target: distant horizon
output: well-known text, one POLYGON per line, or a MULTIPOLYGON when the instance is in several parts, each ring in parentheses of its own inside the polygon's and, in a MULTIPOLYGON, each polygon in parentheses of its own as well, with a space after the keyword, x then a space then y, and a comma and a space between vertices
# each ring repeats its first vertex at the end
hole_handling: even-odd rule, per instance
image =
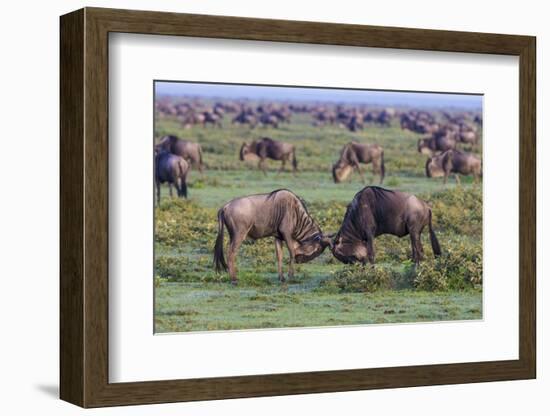
POLYGON ((213 83, 205 83, 181 81, 154 81, 155 97, 167 96, 174 97, 181 96, 197 98, 219 99, 289 101, 300 102, 322 102, 388 106, 396 106, 434 108, 458 108, 473 111, 482 111, 483 94, 475 94, 403 91, 334 88, 330 87, 306 87, 213 83))

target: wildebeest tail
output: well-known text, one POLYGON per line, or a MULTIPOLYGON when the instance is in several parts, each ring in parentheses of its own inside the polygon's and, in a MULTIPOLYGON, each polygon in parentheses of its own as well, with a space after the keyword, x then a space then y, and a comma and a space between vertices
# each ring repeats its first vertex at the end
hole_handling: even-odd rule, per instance
POLYGON ((430 239, 433 252, 435 256, 437 256, 441 255, 441 249, 437 238, 432 225, 432 212, 430 208, 429 213, 429 227, 430 239))
POLYGON ((381 158, 380 175, 381 175, 380 180, 380 184, 382 184, 384 180, 385 176, 385 168, 384 157, 384 153, 382 150, 381 154, 381 158))
POLYGON ((296 157, 296 153, 295 149, 293 149, 292 154, 292 164, 294 171, 296 171, 298 166, 298 163, 296 157))
POLYGON ((214 264, 216 272, 227 271, 227 264, 224 257, 224 252, 223 248, 224 240, 224 235, 225 221, 222 207, 218 212, 218 233, 215 244, 214 251, 214 264))

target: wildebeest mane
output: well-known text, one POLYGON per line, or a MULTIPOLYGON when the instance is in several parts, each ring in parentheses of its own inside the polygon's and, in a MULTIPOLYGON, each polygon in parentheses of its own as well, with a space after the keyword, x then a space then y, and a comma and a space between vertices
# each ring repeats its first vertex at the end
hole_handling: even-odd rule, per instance
POLYGON ((274 140, 268 137, 263 137, 259 140, 262 141, 269 143, 274 143, 274 140))
POLYGON ((267 199, 271 199, 275 197, 277 193, 284 191, 289 192, 299 203, 299 208, 302 208, 296 210, 296 231, 294 237, 301 241, 306 241, 310 239, 316 235, 320 233, 320 228, 313 219, 310 215, 305 201, 300 197, 290 190, 285 188, 281 188, 273 191, 267 196, 267 199), (309 233, 312 229, 315 231, 313 234, 309 233))
POLYGON ((344 234, 361 240, 365 240, 365 230, 371 225, 369 217, 377 217, 384 214, 381 212, 377 212, 376 209, 382 209, 383 205, 380 201, 387 198, 394 193, 394 191, 376 186, 367 186, 357 193, 350 204, 348 204, 341 227, 336 236, 336 240, 344 234), (361 205, 361 199, 364 195, 367 197, 366 204, 367 209, 361 205))

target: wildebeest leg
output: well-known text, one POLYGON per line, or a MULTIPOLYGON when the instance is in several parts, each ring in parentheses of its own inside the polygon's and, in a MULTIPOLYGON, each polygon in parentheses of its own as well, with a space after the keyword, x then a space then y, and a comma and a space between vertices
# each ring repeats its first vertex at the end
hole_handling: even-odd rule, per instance
POLYGON ((371 265, 374 265, 375 259, 374 239, 374 237, 372 236, 367 236, 366 242, 367 246, 367 254, 368 260, 371 265))
POLYGON ((276 238, 275 241, 277 264, 278 276, 280 281, 283 282, 285 281, 284 275, 282 270, 283 250, 283 244, 282 240, 276 238))
POLYGON ((360 176, 363 183, 366 183, 366 181, 363 173, 361 169, 359 164, 358 163, 354 164, 354 165, 357 171, 360 176))
POLYGON ((157 206, 160 206, 160 182, 158 181, 156 181, 156 186, 157 202, 157 206))
POLYGON ((458 174, 455 174, 455 180, 457 184, 457 185, 461 185, 461 182, 458 174))
POLYGON ((261 158, 258 164, 258 168, 267 176, 267 174, 265 166, 265 158, 261 158))
POLYGON ((381 171, 380 164, 374 159, 373 158, 372 164, 372 168, 373 178, 372 183, 374 183, 376 175, 381 175, 381 171))
POLYGON ((285 167, 287 159, 283 159, 282 162, 281 166, 277 173, 277 175, 281 173, 281 172, 285 170, 285 167))
POLYGON ((236 257, 236 255, 240 247, 240 246, 246 237, 247 233, 240 234, 237 233, 230 235, 230 242, 228 250, 228 264, 229 274, 231 279, 231 283, 236 286, 237 282, 236 257))
POLYGON ((410 232, 411 245, 412 249, 412 258, 416 265, 418 265, 423 258, 423 249, 421 241, 420 232, 416 230, 410 232))
POLYGON ((448 174, 446 173, 445 172, 444 177, 443 184, 446 185, 448 177, 448 174))
POLYGON ((172 184, 173 183, 169 182, 169 194, 171 198, 173 197, 173 193, 172 184))
POLYGON ((291 280, 294 276, 294 270, 295 254, 294 241, 290 236, 286 235, 285 234, 284 238, 287 248, 289 252, 289 267, 288 276, 291 280))
POLYGON ((412 258, 416 265, 417 263, 417 250, 413 233, 410 233, 409 235, 410 237, 412 254, 412 258))

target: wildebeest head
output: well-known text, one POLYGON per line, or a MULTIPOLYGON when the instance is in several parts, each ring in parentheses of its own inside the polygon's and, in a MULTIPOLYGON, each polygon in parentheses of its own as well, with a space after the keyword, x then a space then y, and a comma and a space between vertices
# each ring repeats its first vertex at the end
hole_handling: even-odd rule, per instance
POLYGON ((239 159, 242 161, 255 161, 259 159, 258 155, 256 154, 254 144, 255 146, 255 141, 250 144, 243 142, 239 154, 239 159))
POLYGON ((331 237, 322 233, 319 233, 308 239, 298 242, 295 248, 295 259, 296 263, 306 263, 322 254, 326 247, 331 244, 331 237))
POLYGON ((432 156, 432 150, 430 147, 430 141, 429 137, 424 139, 419 139, 417 144, 417 148, 419 153, 428 155, 432 156))
POLYGON ((429 178, 443 177, 445 173, 443 167, 442 162, 440 157, 436 156, 428 159, 425 166, 426 176, 429 178))
POLYGON ((351 165, 347 164, 344 161, 340 160, 334 164, 332 168, 332 171, 333 179, 335 183, 339 183, 345 181, 351 174, 353 169, 351 165))
POLYGON ((241 161, 244 161, 246 157, 247 153, 248 155, 250 151, 250 145, 245 142, 243 142, 242 147, 241 145, 239 156, 241 161))
POLYGON ((178 142, 179 138, 176 136, 171 135, 167 135, 162 137, 154 147, 155 155, 159 154, 165 151, 170 151, 171 147, 178 142))
POLYGON ((331 243, 331 250, 333 255, 340 261, 346 264, 357 263, 355 262, 365 263, 367 260, 367 246, 365 241, 353 238, 345 238, 339 233, 334 238, 331 243))
POLYGON ((333 255, 340 261, 346 264, 354 263, 358 262, 365 263, 367 259, 367 245, 366 241, 363 237, 363 230, 368 228, 368 224, 356 218, 357 205, 356 201, 357 195, 347 207, 345 215, 340 229, 331 241, 330 247, 333 255))

